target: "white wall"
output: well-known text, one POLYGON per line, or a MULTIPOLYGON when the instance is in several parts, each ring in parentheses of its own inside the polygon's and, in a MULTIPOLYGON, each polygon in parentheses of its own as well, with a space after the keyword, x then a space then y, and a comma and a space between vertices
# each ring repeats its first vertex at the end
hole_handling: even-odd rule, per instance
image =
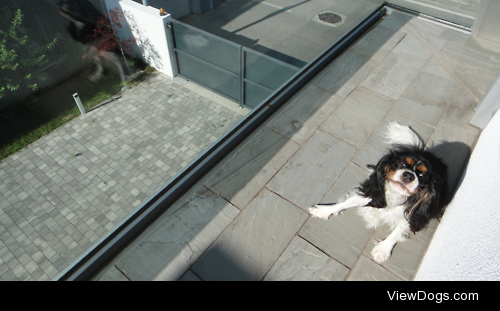
POLYGON ((169 14, 161 17, 158 9, 151 7, 146 7, 140 4, 130 0, 105 0, 108 11, 116 7, 120 8, 123 12, 124 18, 122 22, 122 27, 117 35, 123 39, 129 39, 132 35, 135 39, 135 50, 138 57, 159 71, 173 78, 172 65, 167 42, 167 36, 165 26, 169 18, 171 18, 169 14))
POLYGON ((500 26, 500 20, 498 17, 500 13, 500 1, 494 0, 481 0, 477 13, 471 35, 495 42, 500 43, 500 34, 498 30, 500 26))
POLYGON ((448 207, 439 225, 426 254, 416 275, 415 280, 500 280, 500 138, 500 113, 497 113, 483 131, 470 159, 463 182, 451 203, 448 207))

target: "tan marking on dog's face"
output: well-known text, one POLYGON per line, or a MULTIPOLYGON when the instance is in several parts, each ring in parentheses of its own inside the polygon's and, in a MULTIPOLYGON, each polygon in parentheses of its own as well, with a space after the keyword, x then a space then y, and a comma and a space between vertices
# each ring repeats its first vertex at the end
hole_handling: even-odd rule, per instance
POLYGON ((411 166, 413 166, 415 163, 413 159, 409 157, 406 157, 405 160, 405 162, 411 166))
POLYGON ((387 166, 386 169, 386 179, 389 180, 393 178, 397 171, 392 169, 390 166, 387 166))
POLYGON ((423 172, 427 172, 427 170, 426 166, 422 165, 420 165, 416 168, 420 171, 423 172))

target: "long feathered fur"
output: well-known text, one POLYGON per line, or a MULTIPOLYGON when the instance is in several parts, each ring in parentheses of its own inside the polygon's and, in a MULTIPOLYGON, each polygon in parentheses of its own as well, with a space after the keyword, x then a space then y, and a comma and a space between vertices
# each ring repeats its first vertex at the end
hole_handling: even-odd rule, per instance
POLYGON ((369 178, 363 182, 356 189, 356 193, 361 196, 367 198, 372 198, 368 206, 376 208, 386 208, 387 204, 385 196, 387 175, 387 169, 396 159, 406 155, 411 155, 420 157, 422 161, 426 161, 433 170, 431 178, 425 185, 421 185, 416 193, 408 197, 405 203, 405 216, 410 226, 411 232, 417 232, 421 230, 429 223, 430 219, 437 216, 444 204, 447 187, 447 167, 441 160, 431 153, 424 150, 424 144, 418 135, 408 127, 395 123, 391 123, 388 128, 387 138, 387 142, 393 144, 393 149, 380 159, 377 165, 368 165, 373 171, 369 178))

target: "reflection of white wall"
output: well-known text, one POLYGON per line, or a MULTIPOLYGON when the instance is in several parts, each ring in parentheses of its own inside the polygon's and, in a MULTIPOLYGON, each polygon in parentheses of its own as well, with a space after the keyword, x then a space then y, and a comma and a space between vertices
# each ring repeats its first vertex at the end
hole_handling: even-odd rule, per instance
POLYGON ((137 56, 143 59, 147 63, 159 71, 173 78, 173 73, 167 41, 165 25, 171 15, 160 16, 158 9, 151 7, 146 7, 140 4, 130 0, 105 0, 108 11, 116 7, 120 8, 124 14, 124 21, 122 21, 122 27, 117 35, 123 39, 129 39, 132 35, 135 39, 135 49, 137 56))
POLYGON ((500 280, 500 215, 499 211, 500 201, 500 113, 497 113, 483 131, 470 159, 464 179, 451 203, 448 207, 439 225, 415 278, 415 280, 500 280))

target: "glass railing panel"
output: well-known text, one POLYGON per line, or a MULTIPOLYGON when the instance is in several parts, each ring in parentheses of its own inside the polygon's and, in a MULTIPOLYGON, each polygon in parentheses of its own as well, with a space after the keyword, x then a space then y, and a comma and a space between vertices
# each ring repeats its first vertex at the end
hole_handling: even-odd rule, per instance
POLYGON ((26 1, 10 1, 11 5, 0 8, 2 51, 11 56, 2 60, 0 111, 0 249, 0 280, 49 280, 58 276, 133 215, 174 178, 184 171, 232 128, 244 120, 252 109, 256 109, 279 88, 383 4, 383 0, 299 1, 272 0, 266 1, 242 0, 210 1, 208 8, 203 0, 192 7, 189 1, 148 0, 150 8, 142 6, 142 1, 116 0, 74 0, 70 1, 42 0, 35 7, 26 1), (79 110, 74 98, 76 92, 83 105, 85 114, 79 110), (163 24, 151 30, 150 25, 159 19, 163 24), (17 38, 7 37, 12 29, 17 38), (169 15, 160 16, 160 7, 169 15), (162 54, 168 45, 171 54, 162 54), (173 17, 181 22, 167 21, 173 17))

